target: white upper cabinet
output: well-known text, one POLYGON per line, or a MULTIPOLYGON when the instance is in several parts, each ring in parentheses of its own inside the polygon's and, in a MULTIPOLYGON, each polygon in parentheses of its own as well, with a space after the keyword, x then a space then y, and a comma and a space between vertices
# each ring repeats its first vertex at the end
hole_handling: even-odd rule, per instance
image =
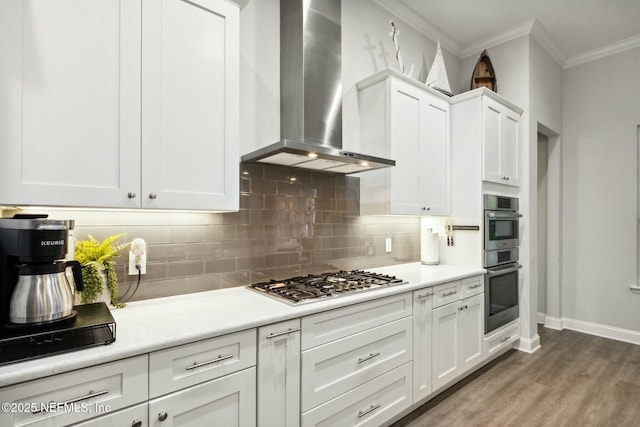
POLYGON ((450 111, 448 98, 418 82, 392 70, 385 70, 358 83, 361 127, 359 150, 380 157, 390 158, 396 161, 397 166, 361 174, 361 214, 369 214, 448 215, 450 211, 450 111))
POLYGON ((2 153, 0 157, 0 205, 50 205, 131 206, 127 193, 140 188, 140 27, 141 5, 137 1, 3 0, 0 4, 0 142, 2 153))
POLYGON ((237 210, 239 201, 239 77, 239 8, 222 0, 143 0, 142 45, 142 206, 150 208, 210 209, 237 210))
POLYGON ((519 131, 520 113, 516 112, 492 99, 485 96, 482 101, 483 131, 483 180, 513 186, 519 186, 519 140, 518 135, 519 131))
POLYGON ((239 157, 238 146, 238 7, 221 0, 202 0, 187 2, 180 0, 56 0, 3 0, 0 4, 0 143, 2 150, 0 161, 0 205, 34 205, 212 210, 238 210, 239 157))

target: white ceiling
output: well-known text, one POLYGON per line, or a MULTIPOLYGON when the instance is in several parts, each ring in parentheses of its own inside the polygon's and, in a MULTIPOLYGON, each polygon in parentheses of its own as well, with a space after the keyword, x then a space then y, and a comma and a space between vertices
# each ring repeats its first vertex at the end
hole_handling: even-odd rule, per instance
POLYGON ((523 31, 536 32, 532 27, 538 27, 537 33, 548 42, 560 62, 589 56, 602 51, 640 46, 640 0, 378 0, 379 4, 407 20, 430 37, 436 37, 442 40, 442 44, 455 54, 463 57, 472 54, 483 44, 488 45, 493 40, 505 39, 510 34, 516 36, 523 31))

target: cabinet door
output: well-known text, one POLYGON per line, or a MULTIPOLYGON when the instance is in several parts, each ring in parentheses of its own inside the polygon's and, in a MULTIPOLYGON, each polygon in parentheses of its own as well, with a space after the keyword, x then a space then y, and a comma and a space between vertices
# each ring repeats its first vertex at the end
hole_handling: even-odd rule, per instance
POLYGON ((515 186, 519 186, 519 126, 520 116, 510 110, 505 109, 502 124, 502 153, 503 175, 507 178, 505 184, 515 186))
POLYGON ((459 345, 461 359, 460 364, 462 370, 466 371, 482 361, 484 355, 483 351, 484 333, 484 294, 480 294, 466 299, 461 302, 461 311, 459 345))
POLYGON ((155 399, 149 402, 149 417, 151 426, 160 427, 187 426, 191 427, 212 426, 239 427, 256 426, 256 413, 255 366, 245 370, 155 399))
POLYGON ((422 132, 425 136, 420 144, 420 155, 419 180, 418 184, 420 201, 424 213, 431 215, 449 215, 450 211, 450 110, 448 102, 427 95, 423 100, 422 109, 423 117, 421 121, 422 132))
POLYGON ((265 427, 270 426, 277 427, 294 427, 299 425, 300 421, 300 347, 301 339, 299 318, 284 322, 259 328, 258 369, 258 427, 265 427))
POLYGON ((432 389, 432 307, 433 291, 431 287, 413 292, 413 402, 415 403, 425 398, 431 393, 432 389))
POLYGON ((0 140, 2 151, 0 158, 0 205, 20 205, 24 204, 105 207, 138 207, 140 201, 132 195, 139 192, 140 160, 140 1, 110 0, 57 0, 3 0, 0 4, 0 140))
POLYGON ((483 156, 482 160, 483 180, 491 182, 503 183, 502 156, 502 150, 501 146, 502 136, 502 124, 503 107, 499 104, 491 99, 483 97, 482 109, 483 137, 482 146, 483 144, 483 156))
POLYGON ((423 92, 402 81, 391 80, 390 157, 396 161, 396 167, 390 169, 390 214, 408 214, 417 215, 422 213, 421 192, 423 183, 419 178, 421 162, 421 146, 424 141, 424 130, 421 124, 424 115, 421 111, 423 107, 423 92))
POLYGON ((148 418, 148 405, 145 401, 145 403, 122 410, 98 417, 88 421, 77 424, 74 424, 74 427, 146 427, 149 425, 148 418))
POLYGON ((433 310, 433 324, 432 365, 433 369, 432 374, 432 383, 434 391, 440 388, 457 376, 459 372, 459 340, 458 336, 460 329, 459 302, 455 302, 439 307, 433 310))
POLYGON ((222 0, 143 0, 142 47, 142 206, 149 208, 212 210, 237 210, 239 202, 239 124, 239 11, 237 6, 222 0))

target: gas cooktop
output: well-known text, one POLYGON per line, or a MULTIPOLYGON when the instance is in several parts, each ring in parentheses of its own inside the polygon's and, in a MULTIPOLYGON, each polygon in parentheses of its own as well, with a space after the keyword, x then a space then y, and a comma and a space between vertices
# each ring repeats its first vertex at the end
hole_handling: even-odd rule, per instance
POLYGON ((357 270, 352 271, 343 271, 304 276, 281 280, 273 280, 249 285, 248 288, 262 293, 292 305, 298 305, 312 302, 322 299, 346 295, 406 283, 401 279, 392 276, 357 270))

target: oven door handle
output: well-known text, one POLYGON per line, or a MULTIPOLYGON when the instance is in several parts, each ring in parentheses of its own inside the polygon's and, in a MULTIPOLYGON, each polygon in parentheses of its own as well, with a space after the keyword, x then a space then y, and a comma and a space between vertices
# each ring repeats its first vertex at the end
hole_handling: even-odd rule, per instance
POLYGON ((511 213, 501 212, 496 212, 490 211, 492 212, 487 212, 487 216, 490 218, 505 219, 518 219, 523 217, 523 215, 519 213, 515 212, 511 213))
POLYGON ((487 275, 492 276, 500 275, 513 272, 518 270, 522 268, 522 265, 518 264, 518 265, 511 267, 499 269, 491 270, 487 270, 487 275))

